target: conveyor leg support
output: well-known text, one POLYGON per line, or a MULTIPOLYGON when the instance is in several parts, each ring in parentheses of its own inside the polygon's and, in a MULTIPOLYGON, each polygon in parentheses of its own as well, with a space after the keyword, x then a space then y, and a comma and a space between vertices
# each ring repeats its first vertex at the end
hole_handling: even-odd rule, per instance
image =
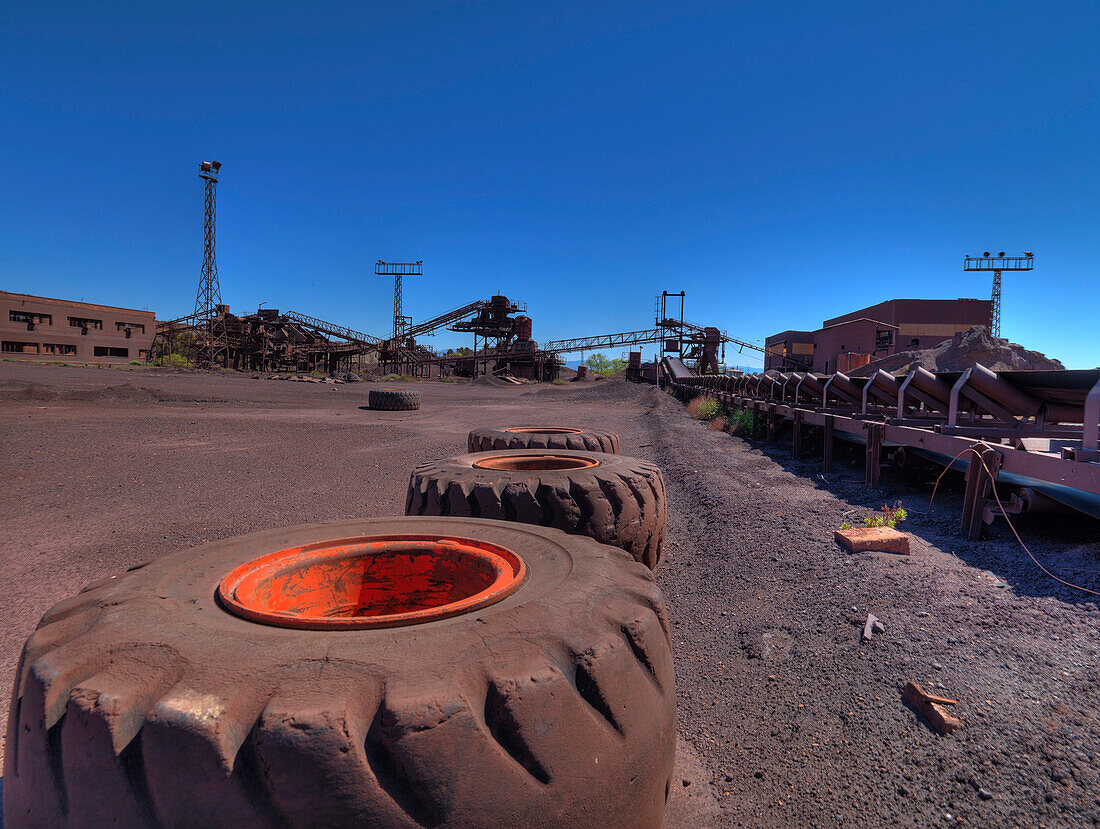
POLYGON ((980 540, 982 531, 985 502, 989 494, 991 484, 995 483, 1000 467, 1002 458, 999 452, 991 448, 975 446, 975 452, 970 452, 965 455, 969 460, 966 473, 966 481, 961 521, 961 529, 969 540, 980 540))
POLYGON ((878 488, 881 468, 881 451, 884 434, 883 424, 867 423, 867 439, 865 455, 865 481, 870 488, 878 488))

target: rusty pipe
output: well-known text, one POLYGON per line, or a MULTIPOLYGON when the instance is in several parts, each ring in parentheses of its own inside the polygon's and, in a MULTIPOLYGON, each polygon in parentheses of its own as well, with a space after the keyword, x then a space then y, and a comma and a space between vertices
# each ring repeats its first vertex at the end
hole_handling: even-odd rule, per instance
POLYGON ((789 374, 787 381, 784 384, 781 396, 782 401, 786 401, 788 394, 788 389, 790 389, 792 400, 796 400, 796 395, 797 389, 805 374, 800 372, 793 372, 789 374))
POLYGON ((862 396, 863 412, 867 413, 869 407, 871 395, 878 391, 877 395, 880 399, 885 398, 887 402, 896 402, 900 391, 900 382, 893 376, 880 368, 869 380, 864 387, 862 396))
POLYGON ((1041 405, 1039 400, 1000 377, 994 372, 980 364, 975 364, 972 368, 966 385, 989 398, 1002 406, 1014 415, 1024 417, 1030 417, 1038 414, 1041 405))
POLYGON ((834 393, 841 397, 846 397, 852 402, 859 402, 862 398, 862 392, 860 388, 854 384, 846 374, 838 372, 830 376, 829 380, 826 382, 825 387, 823 401, 829 394, 834 393))
POLYGON ((812 395, 824 403, 825 377, 810 373, 806 373, 798 385, 795 391, 795 395, 796 401, 805 393, 812 395))
POLYGON ((901 384, 898 399, 898 417, 904 417, 907 393, 912 389, 914 397, 920 402, 933 409, 945 412, 949 411, 952 387, 942 380, 933 373, 922 367, 913 367, 901 384))

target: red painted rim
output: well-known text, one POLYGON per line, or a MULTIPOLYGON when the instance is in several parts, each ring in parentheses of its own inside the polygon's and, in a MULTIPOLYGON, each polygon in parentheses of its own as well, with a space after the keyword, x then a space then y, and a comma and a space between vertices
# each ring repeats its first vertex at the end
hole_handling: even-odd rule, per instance
POLYGON ((524 560, 511 550, 479 540, 434 535, 402 534, 340 539, 277 551, 246 562, 225 575, 218 588, 219 600, 228 611, 247 620, 283 627, 325 630, 343 630, 405 626, 447 618, 498 603, 516 590, 527 576, 524 560))
POLYGON ((599 466, 599 460, 590 457, 541 454, 506 454, 485 453, 471 464, 476 468, 503 471, 554 471, 587 469, 599 466))
POLYGON ((580 434, 583 430, 574 428, 566 427, 532 426, 528 427, 514 427, 504 430, 509 433, 534 434, 580 434))

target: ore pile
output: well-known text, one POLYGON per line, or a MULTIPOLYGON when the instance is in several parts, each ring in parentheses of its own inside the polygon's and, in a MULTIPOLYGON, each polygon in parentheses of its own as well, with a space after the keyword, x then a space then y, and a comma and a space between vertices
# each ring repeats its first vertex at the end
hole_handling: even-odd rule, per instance
POLYGON ((880 369, 893 373, 904 373, 913 367, 919 366, 931 371, 956 371, 965 369, 978 363, 994 371, 1027 370, 1064 370, 1063 363, 1005 339, 993 337, 984 326, 975 326, 966 331, 956 332, 951 339, 946 340, 931 348, 899 352, 872 362, 850 372, 850 376, 870 376, 880 369))

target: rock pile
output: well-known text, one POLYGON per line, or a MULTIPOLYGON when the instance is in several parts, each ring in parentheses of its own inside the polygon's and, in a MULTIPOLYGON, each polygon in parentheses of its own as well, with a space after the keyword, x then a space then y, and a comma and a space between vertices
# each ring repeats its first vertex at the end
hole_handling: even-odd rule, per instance
POLYGON ((978 363, 994 371, 1022 370, 1065 370, 1063 364, 1042 354, 1001 338, 993 337, 984 326, 975 326, 966 331, 956 332, 951 339, 946 340, 931 348, 899 352, 872 362, 850 372, 851 376, 870 376, 880 369, 893 373, 906 373, 911 367, 919 366, 933 372, 942 371, 962 370, 978 363))

